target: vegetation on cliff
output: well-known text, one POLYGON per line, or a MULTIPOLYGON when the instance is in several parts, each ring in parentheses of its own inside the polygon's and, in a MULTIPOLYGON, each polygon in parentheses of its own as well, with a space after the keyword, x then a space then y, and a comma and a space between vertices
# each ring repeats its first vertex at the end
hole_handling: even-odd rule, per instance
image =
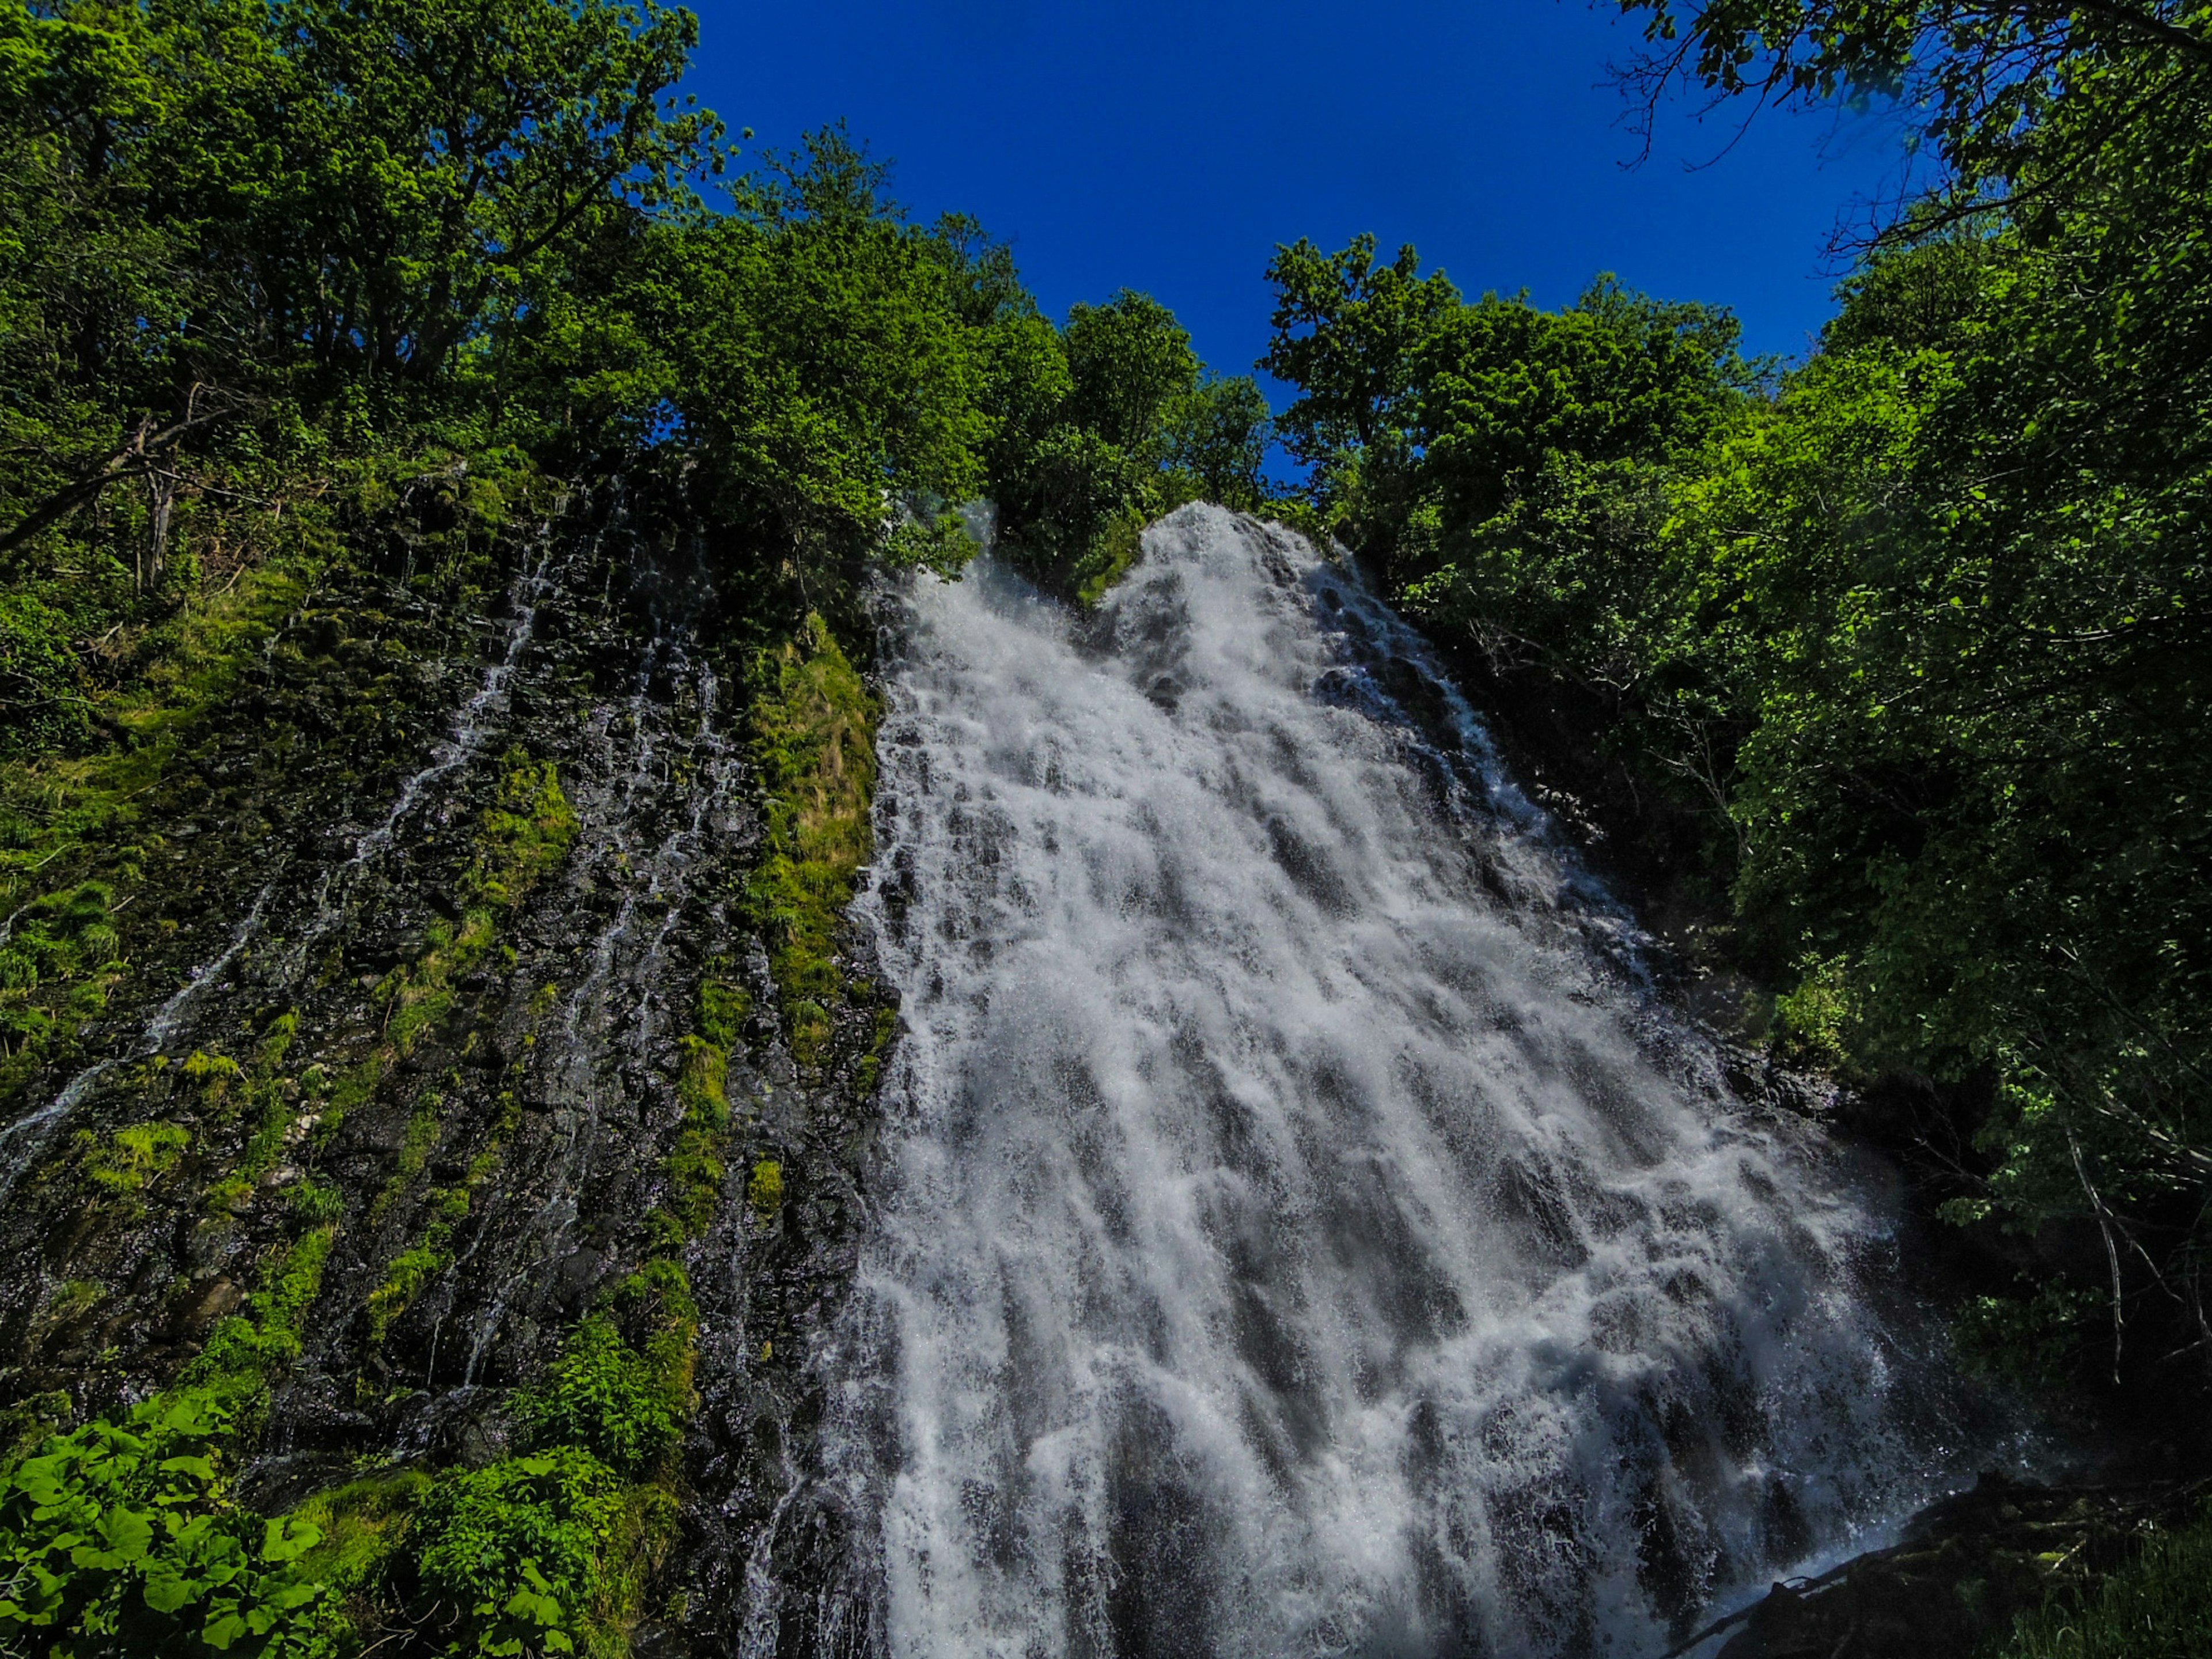
POLYGON ((8 0, 0 6, 0 1114, 25 1122, 71 1087, 100 1109, 48 1146, 38 1125, 9 1132, 7 1185, 65 1224, 24 1280, 26 1362, 7 1372, 0 1613, 11 1651, 620 1653, 641 1618, 681 1616, 663 1570, 678 1526, 699 1323, 684 1260, 718 1224, 780 1241, 814 1218, 805 1146, 763 1133, 732 1083, 776 1024, 809 1087, 872 1091, 896 1013, 841 957, 841 916, 868 848, 873 713, 864 587, 880 568, 957 569, 975 550, 955 504, 1000 496, 1011 547, 1074 584, 1128 559, 1144 517, 1198 490, 1253 497, 1267 410, 1251 381, 1209 380, 1164 309, 1127 293, 1056 325, 1039 313, 1004 249, 963 217, 917 225, 887 196, 886 172, 837 130, 742 170, 719 122, 676 91, 698 25, 660 0, 8 0), (556 550, 588 541, 591 579, 633 581, 649 610, 672 569, 711 598, 718 661, 749 708, 722 710, 765 830, 757 866, 715 899, 762 944, 765 979, 735 949, 697 970, 666 1084, 682 1118, 641 1155, 651 1181, 602 1289, 554 1316, 539 1364, 492 1395, 483 1455, 364 1455, 277 1496, 258 1485, 265 1428, 303 1364, 339 1364, 337 1422, 405 1416, 414 1366, 429 1381, 456 1277, 526 1186, 517 1162, 560 1133, 531 1055, 589 981, 508 979, 568 967, 541 936, 587 836, 571 780, 544 747, 432 748, 484 645, 554 588, 556 550), (476 777, 474 808, 405 828, 440 883, 428 918, 383 943, 343 896, 377 840, 356 821, 387 780, 476 777), (284 939, 255 933, 296 844, 347 838, 284 939), (128 1043, 171 1012, 191 1031, 188 1058, 128 1043), (234 963, 240 983, 289 988, 216 1028, 234 963), (659 550, 655 568, 616 572, 599 549, 659 550))

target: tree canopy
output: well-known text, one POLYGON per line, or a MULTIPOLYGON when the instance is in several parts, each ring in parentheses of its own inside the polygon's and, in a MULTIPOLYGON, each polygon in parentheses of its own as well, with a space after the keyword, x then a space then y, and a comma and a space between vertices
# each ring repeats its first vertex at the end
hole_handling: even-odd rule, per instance
POLYGON ((2203 901, 2212 778, 2200 736, 2212 715, 2205 525, 2212 512, 2212 269, 2202 229, 2212 193, 2212 13, 2182 4, 2033 6, 1632 1, 1652 31, 1646 71, 1774 99, 1882 89, 1913 101, 1949 168, 1840 284, 1840 310, 1802 367, 1747 364, 1724 311, 1650 301, 1605 281, 1557 313, 1494 295, 1468 303, 1407 249, 1382 266, 1369 238, 1330 256, 1303 242, 1278 251, 1273 369, 1300 388, 1279 423, 1331 521, 1379 562, 1399 599, 1500 686, 1550 684, 1589 721, 1640 811, 1703 825, 1675 851, 1727 919, 1709 947, 1775 991, 1748 1011, 1778 1043, 1859 1079, 1930 1079, 1961 1116, 1915 1131, 1958 1219, 2043 1240, 2039 1274, 1986 1297, 1968 1325, 2013 1358, 2068 1349, 2075 1368, 2154 1380, 2209 1363, 2212 1138, 2202 1085, 2212 1061, 2212 918, 2203 901))

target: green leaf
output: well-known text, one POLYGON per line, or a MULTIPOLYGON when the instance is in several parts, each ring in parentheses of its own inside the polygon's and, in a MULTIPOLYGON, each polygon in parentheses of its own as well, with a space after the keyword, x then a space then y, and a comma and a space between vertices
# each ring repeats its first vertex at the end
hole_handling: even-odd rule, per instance
POLYGON ((288 1563, 297 1559, 315 1547, 322 1540, 323 1533, 311 1523, 294 1517, 283 1517, 265 1522, 260 1559, 268 1563, 288 1563))
POLYGON ((157 1569, 148 1575, 143 1594, 146 1604, 155 1612, 173 1613, 198 1599, 208 1587, 204 1583, 195 1581, 179 1574, 157 1569))
POLYGON ((100 1519, 98 1529, 119 1562, 135 1562, 143 1559, 152 1542, 154 1532, 151 1518, 118 1505, 107 1511, 100 1519))
POLYGON ((233 1611, 211 1620, 202 1631, 202 1637, 206 1644, 219 1650, 226 1650, 242 1636, 249 1633, 246 1620, 233 1611))

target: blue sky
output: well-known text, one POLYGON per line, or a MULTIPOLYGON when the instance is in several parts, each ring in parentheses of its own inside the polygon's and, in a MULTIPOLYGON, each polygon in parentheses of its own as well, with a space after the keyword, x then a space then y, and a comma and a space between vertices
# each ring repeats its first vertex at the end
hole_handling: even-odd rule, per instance
POLYGON ((922 216, 960 208, 1012 243, 1027 281, 1053 314, 1125 285, 1149 291, 1174 308, 1215 369, 1242 372, 1266 346, 1269 300, 1261 272, 1273 245, 1306 235, 1330 248, 1367 229, 1391 247, 1409 240, 1467 291, 1527 289, 1538 304, 1563 305, 1603 269, 1662 298, 1706 300, 1735 308, 1752 350, 1798 355, 1831 309, 1830 234, 1854 202, 1894 186, 1899 154, 1893 127, 1875 118, 1762 114, 1737 143, 1735 112, 1698 124, 1686 103, 1669 110, 1642 166, 1605 66, 1635 46, 1633 29, 1574 0, 1128 0, 1109 6, 994 0, 863 0, 766 6, 743 0, 695 0, 703 33, 690 88, 762 146, 790 147, 803 131, 842 117, 876 154, 895 161, 894 193, 922 216))

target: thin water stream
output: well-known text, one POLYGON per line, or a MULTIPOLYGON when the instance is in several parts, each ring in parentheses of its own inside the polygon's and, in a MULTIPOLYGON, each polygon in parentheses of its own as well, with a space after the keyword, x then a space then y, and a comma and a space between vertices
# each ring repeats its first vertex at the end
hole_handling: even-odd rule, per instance
MULTIPOLYGON (((893 631, 875 886, 861 902, 909 1026, 884 1091, 885 1143, 857 1287, 820 1371, 829 1403, 815 1497, 845 1515, 856 1557, 819 1577, 807 1622, 818 1650, 917 1656, 1652 1654, 1713 1602, 1869 1534, 1957 1479, 1972 1461, 1942 1376, 1869 1291, 1893 1266, 1887 1218, 1815 1126, 1734 1097, 1712 1047, 1650 988, 1646 941, 1504 775, 1479 722, 1402 624, 1349 574, 1286 535, 1210 508, 1188 508, 1148 532, 1146 563, 1085 622, 985 564, 960 584, 923 583, 893 631)), ((772 1540, 751 1582, 754 1642, 767 1651, 779 1587, 772 1540)))

